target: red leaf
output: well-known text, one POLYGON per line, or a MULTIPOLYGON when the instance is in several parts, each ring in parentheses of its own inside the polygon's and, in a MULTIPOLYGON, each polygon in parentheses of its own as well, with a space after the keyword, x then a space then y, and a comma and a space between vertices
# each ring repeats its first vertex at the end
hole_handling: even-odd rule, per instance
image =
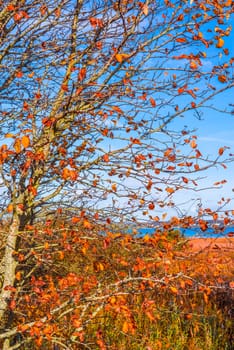
POLYGON ((78 217, 73 217, 72 219, 72 223, 75 224, 79 222, 80 222, 80 218, 78 217))
POLYGON ((55 14, 57 18, 60 17, 61 13, 61 9, 59 8, 58 7, 55 11, 55 14))
POLYGON ((68 92, 68 85, 66 84, 62 84, 61 87, 62 90, 68 92))
POLYGON ((102 155, 104 156, 102 157, 104 162, 109 162, 109 158, 108 154, 104 154, 106 155, 102 155))
POLYGON ((187 184, 189 180, 188 179, 188 178, 182 176, 182 178, 183 182, 187 184))
POLYGON ((28 20, 29 16, 25 11, 21 11, 17 12, 14 16, 14 19, 16 22, 21 20, 23 18, 27 18, 28 20))
POLYGON ((90 18, 90 23, 92 27, 96 28, 97 27, 103 27, 103 21, 101 19, 93 17, 90 18))
POLYGON ((156 103, 154 99, 152 97, 150 98, 150 102, 152 106, 152 107, 156 107, 156 103))
POLYGON ((16 74, 17 79, 18 78, 22 78, 23 76, 23 72, 21 71, 17 71, 16 74))
POLYGON ((187 40, 188 39, 184 38, 180 37, 182 38, 176 38, 176 42, 183 43, 187 42, 187 40))
POLYGON ((7 6, 7 10, 9 11, 13 11, 17 8, 12 4, 11 3, 7 6))
POLYGON ((219 151, 218 152, 220 156, 224 153, 225 148, 223 147, 219 148, 219 151))
POLYGON ((196 150, 196 158, 198 158, 202 156, 201 152, 197 149, 196 150))
POLYGON ((193 108, 197 107, 196 106, 195 102, 191 102, 191 107, 193 108))
POLYGON ((79 72, 78 79, 81 81, 85 79, 86 75, 86 68, 84 67, 82 68, 81 68, 79 72))
POLYGON ((46 5, 42 5, 40 8, 40 12, 43 17, 46 13, 47 11, 47 9, 46 5))
POLYGON ((154 203, 150 202, 152 203, 149 203, 148 208, 151 210, 153 210, 155 207, 154 203))

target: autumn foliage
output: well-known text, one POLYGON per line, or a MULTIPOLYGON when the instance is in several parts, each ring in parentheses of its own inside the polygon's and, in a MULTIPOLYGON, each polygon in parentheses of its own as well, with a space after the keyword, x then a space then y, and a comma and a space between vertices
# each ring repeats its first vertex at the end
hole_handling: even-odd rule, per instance
MULTIPOLYGON (((180 248, 184 245, 170 236, 176 227, 198 226, 203 233, 209 228, 223 232, 226 225, 232 225, 233 212, 225 207, 231 200, 222 197, 216 210, 199 206, 197 213, 184 215, 174 199, 177 194, 200 190, 201 173, 212 167, 225 169, 234 156, 226 145, 219 145, 213 157, 203 153, 192 125, 184 126, 181 121, 192 115, 201 120, 204 107, 231 114, 233 104, 214 106, 214 99, 233 89, 233 58, 227 44, 232 33, 233 5, 232 1, 104 0, 7 0, 0 2, 1 73, 0 116, 0 185, 1 241, 0 336, 2 350, 17 349, 138 349, 139 338, 146 350, 171 348, 170 341, 166 342, 156 333, 155 325, 161 322, 165 310, 172 317, 176 309, 188 335, 199 334, 199 321, 192 322, 194 308, 203 300, 202 309, 197 312, 205 318, 210 311, 218 310, 217 320, 223 319, 226 308, 220 309, 215 299, 209 304, 210 297, 227 282, 230 290, 230 276, 225 272, 225 281, 217 280, 216 270, 210 275, 202 264, 193 271, 180 248), (135 233, 139 227, 149 223, 159 229, 154 236, 140 239, 130 235, 128 229, 135 233), (192 302, 188 300, 193 292, 200 296, 192 302), (182 215, 170 217, 170 209, 182 215)), ((226 183, 226 179, 221 179, 207 186, 220 187, 226 183)), ((223 339, 228 342, 229 325, 223 339)), ((191 349, 197 347, 186 337, 191 349)), ((221 342, 211 349, 221 348, 221 342)))
POLYGON ((15 276, 16 280, 14 287, 8 287, 12 292, 8 311, 15 316, 11 321, 11 333, 12 344, 18 342, 22 349, 52 349, 55 344, 59 347, 66 346, 72 349, 82 349, 89 345, 92 349, 124 349, 128 348, 137 349, 143 346, 154 349, 157 345, 160 349, 184 346, 195 348, 199 343, 211 349, 218 349, 231 344, 231 316, 230 311, 233 283, 232 265, 233 249, 224 255, 219 250, 197 252, 190 247, 190 242, 184 239, 175 231, 155 232, 155 235, 138 238, 131 235, 108 231, 103 235, 92 228, 84 228, 83 224, 58 225, 48 222, 45 228, 29 228, 26 235, 22 237, 24 241, 21 250, 14 258, 19 262, 15 276), (215 341, 210 317, 218 332, 222 332, 222 337, 215 341), (177 341, 168 331, 177 332, 177 341), (207 343, 203 338, 203 332, 207 332, 207 343), (224 330, 220 328, 219 323, 224 324, 224 330), (167 325, 171 321, 171 330, 167 325))

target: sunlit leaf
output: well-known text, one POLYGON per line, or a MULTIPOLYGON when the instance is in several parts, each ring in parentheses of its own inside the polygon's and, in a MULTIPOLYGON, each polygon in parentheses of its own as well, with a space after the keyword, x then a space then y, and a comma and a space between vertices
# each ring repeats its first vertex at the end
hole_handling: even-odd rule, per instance
POLYGON ((227 82, 227 77, 224 75, 220 75, 219 74, 218 79, 221 83, 223 83, 227 82))
POLYGON ((190 141, 190 147, 192 148, 196 148, 197 146, 197 144, 195 140, 194 139, 190 141))
POLYGON ((109 155, 108 154, 104 154, 102 158, 104 162, 109 162, 109 155))
POLYGON ((176 42, 183 43, 187 42, 187 39, 182 37, 178 38, 176 38, 176 42))
POLYGON ((23 147, 26 148, 30 145, 30 138, 29 137, 25 135, 25 136, 22 137, 21 142, 23 147))
POLYGON ((15 141, 14 146, 15 151, 18 155, 21 151, 21 141, 18 137, 15 141))
POLYGON ((216 46, 218 48, 222 48, 224 45, 224 40, 221 38, 219 38, 217 43, 216 46))

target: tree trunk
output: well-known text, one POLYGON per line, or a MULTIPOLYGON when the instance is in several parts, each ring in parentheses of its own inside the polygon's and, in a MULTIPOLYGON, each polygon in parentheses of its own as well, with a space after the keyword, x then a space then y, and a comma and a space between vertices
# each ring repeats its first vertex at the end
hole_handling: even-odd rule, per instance
MULTIPOLYGON (((11 299, 12 291, 9 287, 13 287, 15 282, 15 272, 17 264, 16 260, 14 258, 13 254, 16 249, 17 240, 19 229, 19 220, 18 215, 15 215, 10 226, 8 235, 6 243, 5 252, 1 262, 0 270, 2 276, 3 282, 0 294, 0 326, 2 331, 4 332, 8 322, 9 311, 8 306, 11 299)), ((3 346, 3 350, 9 349, 9 343, 7 339, 3 346)))

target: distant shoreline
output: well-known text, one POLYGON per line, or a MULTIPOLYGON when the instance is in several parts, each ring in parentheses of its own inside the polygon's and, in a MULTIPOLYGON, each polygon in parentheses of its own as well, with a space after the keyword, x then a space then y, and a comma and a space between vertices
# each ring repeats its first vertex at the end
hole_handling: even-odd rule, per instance
MULTIPOLYGON (((231 226, 227 226, 222 232, 222 230, 215 232, 214 229, 210 228, 203 232, 201 230, 198 226, 196 226, 188 228, 175 227, 174 229, 175 231, 179 231, 183 237, 187 239, 198 238, 211 238, 215 239, 220 238, 230 238, 234 237, 234 227, 233 225, 231 226)), ((138 235, 142 237, 147 234, 154 234, 155 230, 156 230, 161 227, 156 226, 154 227, 144 227, 136 228, 137 232, 138 230, 138 235)))

